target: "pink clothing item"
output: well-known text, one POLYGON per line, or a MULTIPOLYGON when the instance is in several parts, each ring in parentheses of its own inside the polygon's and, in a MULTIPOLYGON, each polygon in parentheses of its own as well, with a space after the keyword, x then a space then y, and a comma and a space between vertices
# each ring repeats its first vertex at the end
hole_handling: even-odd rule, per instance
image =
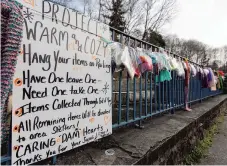
POLYGON ((140 56, 140 60, 142 61, 141 67, 141 71, 142 73, 146 71, 152 71, 153 69, 152 59, 148 56, 144 55, 142 56, 140 56))
POLYGON ((189 92, 189 87, 187 86, 185 86, 184 91, 184 96, 185 106, 188 102, 188 98, 189 92))

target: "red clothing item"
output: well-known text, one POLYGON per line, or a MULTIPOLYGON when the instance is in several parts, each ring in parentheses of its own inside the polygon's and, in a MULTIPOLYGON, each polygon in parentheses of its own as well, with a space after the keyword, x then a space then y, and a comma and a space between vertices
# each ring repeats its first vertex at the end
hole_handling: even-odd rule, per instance
POLYGON ((222 76, 224 76, 224 72, 222 71, 218 71, 218 73, 222 76))
POLYGON ((185 86, 188 87, 189 86, 190 74, 190 68, 188 62, 189 61, 185 61, 186 66, 185 73, 185 86))

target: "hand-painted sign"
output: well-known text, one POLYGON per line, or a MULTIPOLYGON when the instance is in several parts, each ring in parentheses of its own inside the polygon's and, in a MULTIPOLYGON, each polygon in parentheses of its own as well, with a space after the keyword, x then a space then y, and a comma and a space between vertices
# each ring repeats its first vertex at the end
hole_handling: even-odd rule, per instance
POLYGON ((64 7, 47 1, 21 0, 17 0, 24 5, 23 10, 24 19, 23 38, 21 46, 21 53, 19 54, 13 82, 13 100, 12 123, 12 164, 23 165, 34 163, 96 140, 112 133, 111 72, 111 59, 107 45, 99 37, 110 38, 109 29, 107 25, 94 21, 80 14, 76 11, 64 7))

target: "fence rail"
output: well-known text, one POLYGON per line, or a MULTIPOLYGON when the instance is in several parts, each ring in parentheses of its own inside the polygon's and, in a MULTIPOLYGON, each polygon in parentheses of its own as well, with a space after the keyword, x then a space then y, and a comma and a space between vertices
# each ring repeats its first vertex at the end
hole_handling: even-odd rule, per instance
MULTIPOLYGON (((176 75, 175 71, 171 71, 172 80, 159 83, 154 82, 154 74, 146 72, 139 78, 130 79, 126 71, 120 71, 119 73, 115 73, 112 78, 112 100, 113 106, 112 110, 113 118, 113 128, 117 128, 132 123, 136 123, 140 126, 143 119, 165 112, 170 111, 172 114, 177 109, 184 107, 184 80, 176 75)), ((191 77, 190 81, 190 85, 189 100, 190 105, 195 102, 200 102, 204 99, 213 96, 221 94, 223 92, 220 90, 212 91, 207 88, 201 88, 201 81, 195 78, 196 77, 191 77)), ((120 42, 124 42, 127 46, 139 47, 156 51, 158 50, 158 47, 129 35, 110 27, 111 34, 113 40, 120 42)), ((10 164, 11 158, 11 135, 8 141, 7 152, 5 156, 1 156, 1 164, 10 164)), ((168 53, 175 57, 183 58, 183 57, 170 52, 167 50, 168 53)), ((52 164, 56 164, 56 155, 52 159, 52 164)), ((195 65, 200 65, 190 61, 192 63, 195 65)))

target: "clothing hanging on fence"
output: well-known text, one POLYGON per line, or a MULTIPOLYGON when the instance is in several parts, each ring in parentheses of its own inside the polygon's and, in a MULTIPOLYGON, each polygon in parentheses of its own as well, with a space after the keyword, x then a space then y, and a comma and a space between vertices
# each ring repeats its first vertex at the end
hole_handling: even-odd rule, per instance
POLYGON ((167 67, 168 69, 166 70, 173 70, 174 68, 171 63, 172 58, 165 52, 163 52, 162 55, 164 59, 165 59, 167 63, 167 67))
POLYGON ((172 79, 171 75, 170 70, 172 70, 172 68, 169 62, 169 56, 163 51, 160 53, 154 54, 157 56, 156 60, 157 58, 157 62, 161 64, 160 67, 161 65, 161 70, 159 71, 159 75, 156 75, 155 80, 158 84, 158 82, 170 81, 172 79))
POLYGON ((203 73, 202 84, 202 88, 208 88, 209 87, 208 84, 208 75, 209 71, 205 69, 203 69, 203 73))
POLYGON ((204 73, 201 67, 197 67, 197 78, 200 80, 202 80, 204 76, 204 73))
POLYGON ((209 70, 205 68, 204 70, 203 68, 203 70, 206 76, 207 75, 208 77, 209 71, 209 70))
POLYGON ((178 64, 178 68, 176 69, 177 75, 178 77, 182 77, 185 78, 185 71, 182 63, 179 59, 177 62, 178 64))
POLYGON ((6 119, 7 115, 6 111, 7 107, 7 101, 9 96, 12 91, 12 81, 14 73, 17 60, 17 56, 19 52, 22 37, 23 29, 23 17, 22 10, 23 6, 19 3, 17 1, 11 0, 3 0, 5 1, 1 1, 1 143, 5 142, 8 136, 6 132, 7 132, 6 119))
POLYGON ((190 76, 190 71, 191 73, 190 68, 188 61, 187 60, 184 62, 185 70, 185 86, 188 87, 189 86, 190 76))
POLYGON ((218 80, 217 82, 217 76, 214 75, 214 84, 211 88, 211 91, 216 91, 217 89, 217 84, 218 80))
POLYGON ((149 55, 152 60, 153 65, 154 64, 157 64, 158 63, 156 55, 154 52, 148 52, 148 57, 149 55))
POLYGON ((223 79, 221 75, 219 73, 218 79, 219 77, 220 84, 220 88, 218 89, 223 89, 223 79))
POLYGON ((208 82, 212 81, 212 75, 210 70, 208 68, 209 73, 207 74, 208 80, 208 82))
POLYGON ((193 64, 190 64, 191 69, 192 77, 195 77, 197 73, 197 71, 193 64))
POLYGON ((129 54, 129 51, 127 46, 125 46, 125 47, 122 54, 121 59, 121 60, 123 64, 126 68, 129 75, 131 79, 133 79, 135 75, 135 69, 133 65, 133 63, 129 54))
POLYGON ((139 65, 143 62, 141 62, 137 52, 134 48, 130 47, 127 49, 129 50, 129 54, 131 58, 132 63, 135 70, 135 77, 140 77, 141 73, 139 67, 139 65))
POLYGON ((185 81, 184 92, 185 106, 187 110, 188 108, 188 100, 189 92, 189 88, 190 74, 191 72, 189 64, 187 60, 186 59, 183 63, 185 71, 185 81))
POLYGON ((119 43, 115 42, 110 44, 109 44, 111 51, 111 56, 113 59, 116 65, 116 66, 120 66, 122 63, 121 58, 123 51, 123 45, 119 43))
POLYGON ((170 72, 167 70, 161 70, 159 74, 159 75, 156 76, 156 83, 167 81, 170 81, 172 78, 170 72))
POLYGON ((221 89, 221 85, 220 80, 218 74, 217 75, 217 89, 221 89))
POLYGON ((224 76, 224 72, 219 70, 218 72, 220 76, 224 76))
POLYGON ((179 68, 179 64, 176 59, 176 58, 171 57, 170 60, 170 64, 172 68, 172 70, 177 70, 179 68))
POLYGON ((213 71, 211 68, 208 68, 209 72, 208 77, 208 86, 211 87, 216 86, 215 83, 215 79, 213 71))
POLYGON ((161 69, 161 64, 158 59, 160 58, 157 57, 157 53, 155 52, 148 52, 148 56, 152 59, 153 69, 155 75, 159 75, 159 73, 161 69))
MULTIPOLYGON (((214 76, 213 72, 211 68, 207 69, 203 69, 188 62, 188 60, 181 61, 179 58, 177 59, 168 55, 163 49, 159 52, 153 52, 150 50, 145 50, 141 48, 135 48, 128 47, 116 42, 109 44, 111 48, 112 62, 111 61, 112 67, 112 73, 117 69, 118 71, 126 68, 130 77, 131 78, 140 77, 141 73, 148 71, 153 71, 154 75, 156 76, 155 79, 156 82, 170 81, 172 79, 170 71, 176 70, 177 76, 184 78, 185 87, 190 87, 189 84, 190 76, 194 77, 196 76, 200 81, 201 79, 202 88, 207 88, 209 87, 213 89, 216 85, 221 87, 221 77, 218 78, 217 85, 214 81, 214 76)), ((187 93, 187 88, 186 89, 186 95, 187 93)))
POLYGON ((184 70, 188 69, 187 68, 186 64, 183 60, 182 63, 184 70))
POLYGON ((111 50, 111 56, 112 60, 111 64, 113 65, 112 68, 113 71, 111 72, 116 72, 121 71, 125 68, 124 67, 121 60, 122 55, 123 51, 124 48, 122 44, 115 42, 110 44, 109 45, 109 46, 111 50))
POLYGON ((160 53, 156 52, 154 52, 155 58, 156 56, 157 63, 159 67, 159 71, 165 69, 165 67, 163 59, 160 53))
POLYGON ((146 71, 152 71, 153 69, 152 59, 148 56, 146 55, 142 55, 144 56, 140 56, 140 60, 142 61, 141 68, 140 68, 142 73, 146 71))
POLYGON ((161 53, 159 53, 160 58, 161 56, 161 61, 163 68, 161 69, 171 70, 172 69, 170 64, 168 60, 167 54, 161 53))

